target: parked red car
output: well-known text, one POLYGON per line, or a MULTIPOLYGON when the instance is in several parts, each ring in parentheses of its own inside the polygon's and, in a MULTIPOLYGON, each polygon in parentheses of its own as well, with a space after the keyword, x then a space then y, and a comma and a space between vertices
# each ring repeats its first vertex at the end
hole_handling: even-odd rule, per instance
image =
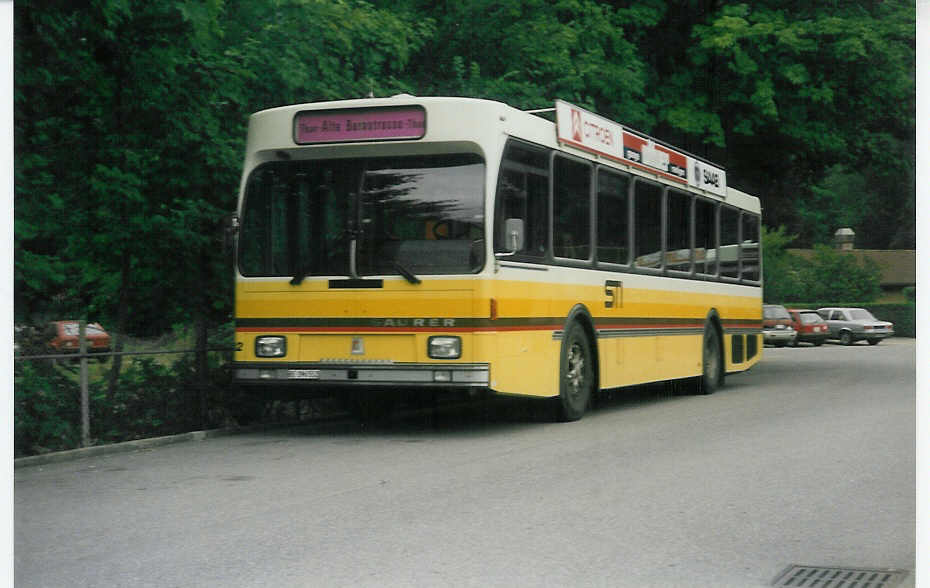
MULTIPOLYGON (((50 322, 46 328, 46 337, 47 343, 52 353, 76 353, 80 352, 79 329, 79 322, 74 320, 65 320, 50 322)), ((110 336, 99 323, 88 323, 86 327, 87 350, 92 353, 109 352, 111 343, 110 336)))
POLYGON ((793 327, 798 334, 792 345, 796 345, 800 342, 809 342, 816 346, 822 345, 829 335, 829 329, 826 323, 816 310, 805 309, 788 309, 788 312, 791 317, 793 327))

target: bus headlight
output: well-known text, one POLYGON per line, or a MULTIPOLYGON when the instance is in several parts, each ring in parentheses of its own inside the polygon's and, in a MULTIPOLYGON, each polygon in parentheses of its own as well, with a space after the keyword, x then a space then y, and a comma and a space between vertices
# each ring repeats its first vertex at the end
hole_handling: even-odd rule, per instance
POLYGON ((458 359, 461 355, 461 338, 456 336, 433 336, 428 338, 428 357, 435 359, 458 359))
POLYGON ((260 336, 255 339, 255 355, 258 357, 284 357, 287 351, 286 347, 286 338, 282 336, 260 336))

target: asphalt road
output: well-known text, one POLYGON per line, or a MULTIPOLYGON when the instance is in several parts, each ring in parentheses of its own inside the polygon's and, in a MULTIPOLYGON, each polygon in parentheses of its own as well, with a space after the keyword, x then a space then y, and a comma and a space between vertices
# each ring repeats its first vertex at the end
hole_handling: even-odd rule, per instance
POLYGON ((763 362, 749 373, 729 377, 725 388, 708 397, 674 395, 665 387, 641 387, 613 395, 578 423, 552 424, 537 417, 533 407, 511 401, 409 415, 372 429, 349 423, 237 435, 15 470, 15 578, 17 587, 102 586, 502 586, 763 587, 790 564, 915 569, 915 340, 893 339, 876 346, 765 349, 763 362))

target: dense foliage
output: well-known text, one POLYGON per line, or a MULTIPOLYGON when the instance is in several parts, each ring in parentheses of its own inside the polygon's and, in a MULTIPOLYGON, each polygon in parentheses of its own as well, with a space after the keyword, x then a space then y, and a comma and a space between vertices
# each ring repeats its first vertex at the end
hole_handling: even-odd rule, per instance
MULTIPOLYGON (((241 394, 229 389, 229 371, 222 368, 228 354, 211 353, 208 357, 207 372, 202 378, 198 376, 193 354, 136 356, 119 372, 117 385, 111 395, 106 378, 94 377, 108 368, 98 364, 96 359, 90 361, 89 410, 91 444, 111 443, 166 435, 193 430, 220 426, 235 418, 241 394)), ((77 448, 81 445, 81 406, 78 360, 19 361, 16 365, 14 399, 14 452, 18 456, 77 448)), ((44 352, 43 342, 34 338, 21 349, 26 354, 40 354, 44 352)))
POLYGON ((860 248, 914 247, 915 6, 905 0, 809 2, 764 0, 748 3, 713 0, 492 0, 195 0, 157 3, 139 0, 92 0, 79 6, 59 0, 28 0, 15 5, 15 310, 17 321, 36 322, 47 317, 93 318, 121 333, 156 334, 180 322, 223 323, 230 312, 231 272, 222 244, 222 218, 234 208, 247 117, 250 112, 287 103, 409 92, 422 95, 452 94, 499 99, 519 107, 546 107, 556 98, 570 100, 725 164, 733 185, 762 197, 768 227, 785 226, 801 247, 826 242, 839 225, 855 228, 860 248))
POLYGON ((880 280, 881 270, 874 261, 866 258, 862 260, 823 244, 816 245, 810 259, 786 251, 785 247, 795 239, 786 234, 783 226, 774 231, 765 230, 763 234, 763 263, 765 270, 765 278, 763 284, 763 296, 766 303, 792 303, 813 300, 853 301, 853 305, 875 301, 881 294, 880 280))

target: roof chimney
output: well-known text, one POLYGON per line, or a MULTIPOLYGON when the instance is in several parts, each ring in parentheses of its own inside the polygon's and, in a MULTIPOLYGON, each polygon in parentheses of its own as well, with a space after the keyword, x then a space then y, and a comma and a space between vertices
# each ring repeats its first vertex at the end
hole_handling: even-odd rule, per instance
POLYGON ((837 249, 843 251, 850 251, 854 249, 855 232, 851 228, 845 227, 847 228, 841 228, 836 231, 834 235, 834 244, 837 249))

